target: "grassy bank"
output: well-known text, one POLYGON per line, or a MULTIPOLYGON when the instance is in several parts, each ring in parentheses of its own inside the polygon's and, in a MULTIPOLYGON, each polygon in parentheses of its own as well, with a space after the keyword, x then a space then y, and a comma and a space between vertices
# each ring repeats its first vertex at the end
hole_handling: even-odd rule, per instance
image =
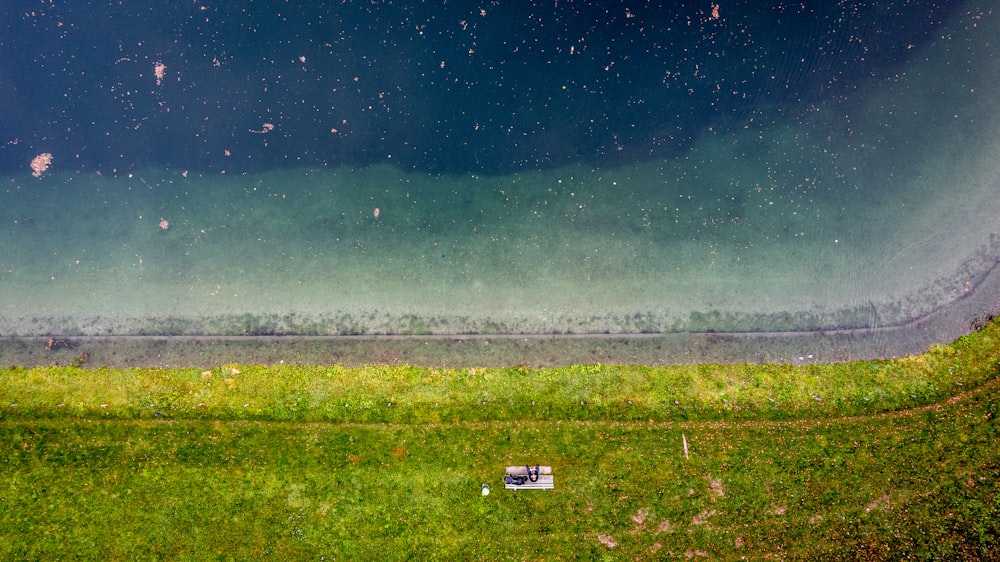
POLYGON ((904 360, 799 367, 769 366, 647 368, 592 366, 545 370, 508 369, 448 370, 375 366, 364 368, 229 365, 209 370, 6 369, 0 372, 0 559, 34 559, 73 556, 96 559, 534 559, 630 559, 698 557, 897 559, 904 557, 990 558, 1000 546, 1000 454, 998 371, 1000 328, 995 322, 974 335, 904 360), (556 490, 511 492, 501 489, 504 465, 552 464, 556 475, 556 490), (494 487, 489 497, 479 495, 482 482, 494 487))

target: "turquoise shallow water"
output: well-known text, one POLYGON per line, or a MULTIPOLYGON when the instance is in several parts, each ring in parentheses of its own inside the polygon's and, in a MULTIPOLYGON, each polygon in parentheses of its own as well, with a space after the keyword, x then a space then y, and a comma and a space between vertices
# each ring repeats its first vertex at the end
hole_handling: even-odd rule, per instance
MULTIPOLYGON (((642 158, 610 158, 474 171, 400 164, 387 154, 380 162, 287 164, 267 169, 246 169, 239 143, 208 167, 158 162, 121 171, 80 165, 72 153, 54 152, 52 167, 37 178, 24 171, 7 176, 0 187, 0 335, 270 334, 630 334, 697 331, 740 332, 876 329, 913 323, 969 295, 1000 258, 1000 142, 995 138, 1000 110, 992 94, 1000 83, 999 54, 990 39, 1000 33, 999 16, 976 8, 974 1, 944 24, 887 78, 858 83, 849 95, 821 96, 786 112, 763 101, 747 114, 727 118, 728 126, 704 125, 682 145, 642 158)), ((243 140, 293 135, 278 119, 274 130, 241 133, 243 140)))

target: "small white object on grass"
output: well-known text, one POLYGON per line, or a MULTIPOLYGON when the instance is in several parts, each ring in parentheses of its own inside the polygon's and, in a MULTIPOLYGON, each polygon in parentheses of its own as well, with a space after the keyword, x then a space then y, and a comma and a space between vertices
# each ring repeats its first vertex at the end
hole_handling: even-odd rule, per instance
POLYGON ((686 440, 686 436, 682 433, 683 448, 686 461, 687 460, 689 460, 689 456, 688 445, 686 440))
POLYGON ((481 489, 482 496, 488 496, 490 492, 490 488, 489 485, 484 483, 483 485, 482 483, 482 491, 481 489))

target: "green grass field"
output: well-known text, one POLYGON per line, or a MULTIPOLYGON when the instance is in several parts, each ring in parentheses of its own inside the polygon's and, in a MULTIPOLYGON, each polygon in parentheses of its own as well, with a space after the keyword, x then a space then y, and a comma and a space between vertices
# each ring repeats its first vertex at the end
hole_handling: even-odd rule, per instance
POLYGON ((578 366, 561 369, 433 369, 406 367, 273 366, 227 365, 208 370, 11 368, 0 371, 0 559, 194 560, 542 559, 1000 559, 1000 378, 1000 324, 994 322, 978 332, 918 356, 897 360, 796 367, 771 365, 661 367, 578 366), (530 463, 554 466, 554 491, 504 491, 504 466, 530 463), (490 496, 479 493, 483 482, 493 487, 490 496))

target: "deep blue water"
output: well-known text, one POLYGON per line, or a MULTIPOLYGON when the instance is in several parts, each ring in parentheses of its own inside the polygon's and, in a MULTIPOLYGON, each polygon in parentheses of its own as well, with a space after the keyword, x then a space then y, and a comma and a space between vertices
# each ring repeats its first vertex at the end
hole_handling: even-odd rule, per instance
MULTIPOLYGON (((72 2, 3 3, 0 13, 0 335, 91 334, 625 334, 681 332, 787 332, 851 330, 862 335, 863 356, 883 356, 888 326, 905 353, 950 338, 1000 310, 1000 293, 980 294, 1000 272, 1000 107, 994 93, 1000 89, 1000 15, 989 2, 856 1, 619 3, 554 0, 546 3, 72 2), (51 167, 32 176, 32 159, 51 153, 51 167), (927 329, 928 321, 948 317, 948 329, 927 329)), ((821 358, 805 348, 793 357, 821 358)))
POLYGON ((236 172, 259 171, 280 167, 389 163, 420 171, 492 173, 545 168, 573 162, 602 166, 684 154, 700 135, 748 126, 765 127, 779 118, 807 114, 815 104, 849 96, 895 76, 913 53, 918 53, 958 3, 903 0, 876 2, 762 2, 745 0, 720 2, 716 19, 709 1, 650 3, 553 0, 546 2, 172 2, 131 0, 126 2, 5 2, 0 9, 0 83, 5 108, 0 117, 0 173, 17 173, 38 152, 58 153, 61 168, 119 173, 149 167, 236 172), (159 85, 153 73, 157 62, 166 66, 159 85), (260 135, 265 122, 275 129, 260 135))

